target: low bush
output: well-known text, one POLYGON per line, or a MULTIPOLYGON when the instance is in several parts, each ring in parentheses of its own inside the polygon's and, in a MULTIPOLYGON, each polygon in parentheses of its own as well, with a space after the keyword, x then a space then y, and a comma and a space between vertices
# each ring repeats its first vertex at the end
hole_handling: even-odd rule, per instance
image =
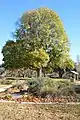
POLYGON ((32 79, 27 81, 28 87, 28 92, 31 94, 38 96, 40 95, 41 87, 42 89, 44 80, 41 78, 35 78, 37 79, 32 79))
POLYGON ((44 78, 43 85, 40 90, 41 97, 45 97, 49 96, 49 97, 56 93, 56 92, 58 88, 58 82, 52 79, 50 79, 46 78, 45 80, 44 78))
POLYGON ((73 86, 68 86, 64 87, 60 89, 58 89, 55 95, 58 97, 65 96, 72 96, 77 97, 77 95, 75 91, 75 89, 73 89, 73 86))
POLYGON ((73 88, 73 86, 70 81, 66 80, 61 80, 63 79, 59 80, 60 79, 56 80, 58 79, 44 78, 39 78, 37 79, 33 79, 28 81, 28 92, 32 94, 33 95, 44 97, 48 97, 59 96, 66 96, 75 95, 76 94, 73 88))

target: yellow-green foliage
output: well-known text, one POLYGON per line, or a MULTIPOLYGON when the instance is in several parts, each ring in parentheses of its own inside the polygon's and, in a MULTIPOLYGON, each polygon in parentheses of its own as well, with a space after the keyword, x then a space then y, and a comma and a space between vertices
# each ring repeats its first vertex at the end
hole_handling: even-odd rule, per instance
POLYGON ((45 67, 46 66, 48 61, 49 61, 49 55, 42 49, 38 49, 40 50, 36 50, 30 53, 32 57, 31 56, 32 65, 35 67, 33 68, 38 68, 45 67))

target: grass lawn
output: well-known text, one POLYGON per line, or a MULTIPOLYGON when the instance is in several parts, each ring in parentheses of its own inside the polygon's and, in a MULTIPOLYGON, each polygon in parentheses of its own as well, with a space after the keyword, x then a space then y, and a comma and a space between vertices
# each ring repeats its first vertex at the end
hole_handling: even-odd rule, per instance
POLYGON ((48 104, 44 105, 31 104, 27 104, 11 103, 2 103, 1 101, 0 106, 0 120, 80 120, 80 105, 75 105, 77 104, 73 105, 61 104, 57 105, 59 104, 51 105, 52 104, 48 105, 50 104, 46 105, 48 104))

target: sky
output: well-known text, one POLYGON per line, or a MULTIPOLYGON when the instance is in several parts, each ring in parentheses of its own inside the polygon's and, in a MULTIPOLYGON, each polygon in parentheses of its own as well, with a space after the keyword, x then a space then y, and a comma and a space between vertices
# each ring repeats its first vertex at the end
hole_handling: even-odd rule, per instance
POLYGON ((70 46, 71 48, 70 53, 73 60, 76 61, 77 57, 76 57, 79 53, 80 55, 80 0, 0 0, 0 65, 2 62, 2 57, 3 57, 1 53, 1 50, 2 48, 5 44, 7 40, 12 39, 12 32, 15 31, 16 26, 15 24, 16 22, 25 11, 33 10, 41 7, 47 7, 51 9, 57 13, 60 17, 64 25, 64 27, 66 31, 68 37, 70 41, 70 46))

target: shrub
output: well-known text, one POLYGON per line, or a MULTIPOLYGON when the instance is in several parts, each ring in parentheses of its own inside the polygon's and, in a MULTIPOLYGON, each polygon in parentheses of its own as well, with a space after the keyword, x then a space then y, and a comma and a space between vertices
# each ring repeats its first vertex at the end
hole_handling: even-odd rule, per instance
POLYGON ((71 95, 75 94, 73 89, 72 86, 71 82, 70 82, 66 80, 60 80, 48 78, 39 78, 37 79, 33 79, 28 81, 28 85, 29 89, 28 87, 28 92, 32 94, 33 95, 35 95, 43 97, 52 97, 56 95, 57 96, 67 96, 73 94, 71 95))
MULTIPOLYGON (((69 88, 72 90, 72 86, 71 82, 67 80, 57 79, 52 79, 46 78, 44 81, 43 88, 42 86, 40 93, 41 91, 41 96, 44 97, 48 97, 46 96, 51 97, 59 95, 57 94, 58 92, 61 96, 63 93, 60 91, 65 91, 69 88), (66 89, 66 90, 65 90, 65 89, 66 89)), ((67 95, 68 94, 66 94, 66 95, 67 95)), ((64 94, 64 95, 65 95, 65 94, 64 94)))
POLYGON ((45 80, 44 78, 43 86, 42 86, 40 91, 41 97, 44 97, 51 96, 57 91, 58 87, 58 82, 52 79, 50 79, 46 78, 45 80))
POLYGON ((68 86, 64 87, 60 89, 58 89, 55 95, 58 97, 63 96, 75 96, 75 98, 77 94, 76 93, 74 89, 73 90, 73 86, 68 86))
POLYGON ((43 79, 41 78, 35 78, 37 79, 32 79, 27 81, 28 83, 28 92, 34 95, 39 96, 40 94, 41 87, 43 86, 43 79))
POLYGON ((62 81, 58 81, 58 89, 60 89, 64 88, 68 86, 71 86, 72 85, 70 81, 66 80, 60 80, 62 81))

